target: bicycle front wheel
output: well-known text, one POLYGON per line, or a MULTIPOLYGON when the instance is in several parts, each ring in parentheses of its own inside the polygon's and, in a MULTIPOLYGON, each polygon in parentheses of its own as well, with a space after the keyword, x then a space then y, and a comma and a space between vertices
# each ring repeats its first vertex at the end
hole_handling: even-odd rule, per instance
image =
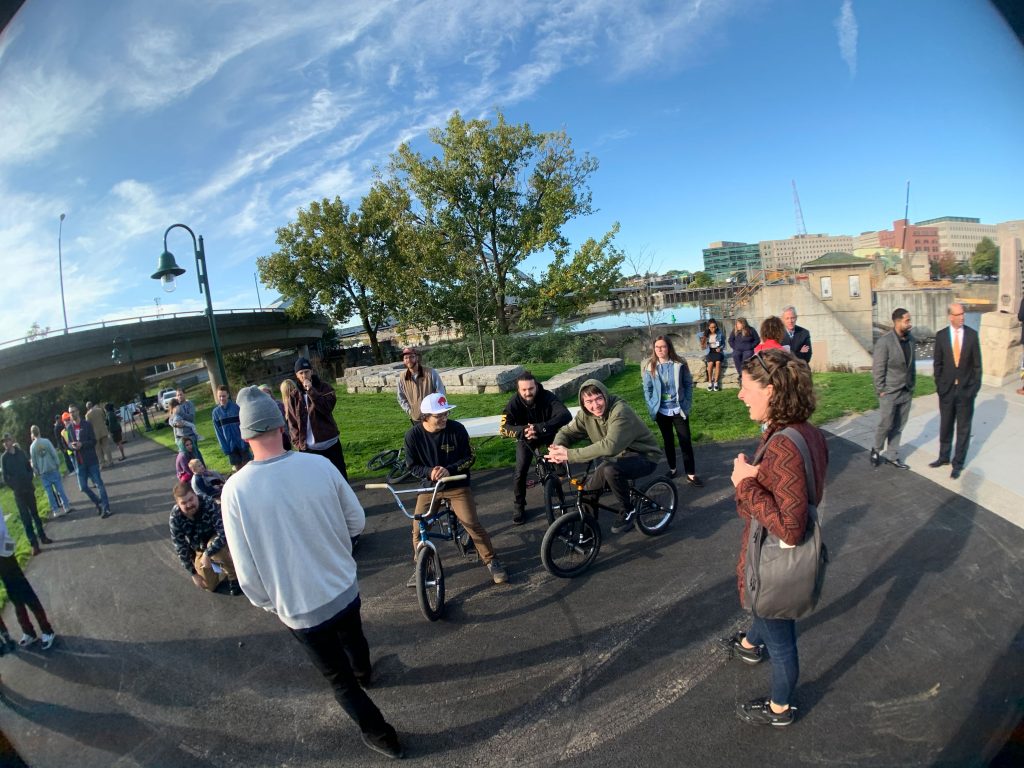
POLYGON ((650 483, 642 492, 646 499, 639 499, 639 504, 636 516, 636 527, 644 534, 650 536, 662 535, 668 528, 675 514, 677 503, 677 491, 675 485, 667 480, 659 478, 650 483))
POLYGON ((564 492, 559 478, 552 476, 547 478, 544 487, 544 501, 545 509, 548 519, 550 525, 565 512, 565 505, 564 492))
POLYGON ((549 526, 542 541, 541 550, 541 559, 544 566, 552 575, 561 578, 573 578, 588 569, 597 556, 601 543, 600 528, 591 516, 578 510, 564 513, 549 526))
POLYGON ((445 598, 444 575, 440 557, 436 551, 431 546, 422 546, 417 554, 416 567, 416 582, 417 594, 421 610, 426 618, 431 621, 436 621, 443 615, 445 604, 445 598))
POLYGON ((399 449, 391 449, 379 453, 369 460, 367 464, 367 470, 374 472, 381 471, 393 465, 399 454, 399 449))

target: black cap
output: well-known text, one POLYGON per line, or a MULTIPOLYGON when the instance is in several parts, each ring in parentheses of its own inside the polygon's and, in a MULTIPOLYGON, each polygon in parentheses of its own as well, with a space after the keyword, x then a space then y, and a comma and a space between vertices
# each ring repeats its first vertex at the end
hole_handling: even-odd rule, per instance
POLYGON ((312 370, 313 368, 308 358, 303 357, 299 357, 296 361, 294 367, 294 372, 298 373, 297 372, 301 370, 312 370))

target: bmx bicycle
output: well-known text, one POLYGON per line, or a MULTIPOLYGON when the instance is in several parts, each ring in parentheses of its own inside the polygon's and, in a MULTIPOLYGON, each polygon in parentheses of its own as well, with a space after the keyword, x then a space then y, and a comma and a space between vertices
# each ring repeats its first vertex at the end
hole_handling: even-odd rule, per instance
MULTIPOLYGON (((527 488, 539 486, 543 487, 544 507, 549 525, 575 504, 575 497, 571 496, 567 499, 566 490, 563 486, 563 477, 559 472, 559 464, 547 461, 542 450, 537 447, 533 448, 535 477, 527 481, 527 488)), ((570 479, 570 489, 576 490, 570 479)))
POLYGON ((396 484, 404 482, 412 478, 412 473, 408 471, 405 461, 404 447, 400 448, 381 451, 370 459, 367 464, 367 469, 372 472, 380 472, 387 471, 386 478, 387 483, 396 484))
POLYGON ((443 616, 445 605, 445 577, 440 555, 432 540, 453 541, 456 548, 465 558, 476 558, 477 553, 471 538, 454 512, 448 499, 437 499, 437 494, 445 483, 466 479, 465 473, 440 478, 433 487, 397 490, 387 483, 371 483, 364 486, 368 490, 387 490, 392 493, 399 508, 404 515, 418 523, 419 540, 416 547, 415 561, 416 591, 421 611, 428 620, 435 621, 443 616), (402 495, 427 493, 432 490, 432 496, 426 512, 422 514, 408 511, 401 499, 402 495))
MULTIPOLYGON (((582 476, 570 479, 570 483, 577 490, 574 506, 552 522, 545 533, 541 545, 541 560, 547 571, 558 578, 573 578, 585 572, 594 562, 599 552, 602 541, 601 529, 597 519, 598 510, 617 512, 614 508, 599 502, 600 496, 608 491, 602 489, 584 490, 586 482, 595 465, 591 461, 582 476), (586 504, 593 506, 594 514, 587 509, 586 504)), ((675 514, 678 497, 675 485, 666 477, 657 477, 639 489, 633 480, 629 480, 629 501, 634 513, 634 525, 645 536, 659 536, 667 530, 675 514)))

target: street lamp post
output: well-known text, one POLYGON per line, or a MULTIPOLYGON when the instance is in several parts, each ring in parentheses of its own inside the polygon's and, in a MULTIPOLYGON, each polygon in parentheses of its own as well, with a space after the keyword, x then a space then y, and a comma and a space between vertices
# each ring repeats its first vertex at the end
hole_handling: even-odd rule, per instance
POLYGON ((111 359, 118 365, 123 364, 123 355, 120 348, 121 345, 127 345, 127 351, 129 360, 132 370, 133 380, 140 391, 138 395, 139 396, 145 428, 147 432, 152 430, 147 411, 145 400, 145 393, 140 384, 140 380, 137 373, 131 340, 130 338, 119 336, 113 340, 113 347, 111 355, 111 359))
POLYGON ((203 240, 203 236, 196 237, 195 233, 186 225, 178 223, 167 228, 164 235, 164 250, 159 258, 157 271, 151 275, 152 279, 160 280, 165 291, 170 292, 175 289, 175 278, 185 273, 185 269, 178 266, 173 255, 167 250, 167 236, 174 228, 182 228, 192 236, 200 292, 204 294, 206 299, 206 313, 219 375, 223 384, 228 383, 213 312, 203 240))
POLYGON ((64 334, 68 334, 68 325, 64 292, 62 266, 62 228, 63 222, 66 217, 66 213, 61 213, 59 217, 58 248, 59 273, 62 307, 64 323, 64 334))

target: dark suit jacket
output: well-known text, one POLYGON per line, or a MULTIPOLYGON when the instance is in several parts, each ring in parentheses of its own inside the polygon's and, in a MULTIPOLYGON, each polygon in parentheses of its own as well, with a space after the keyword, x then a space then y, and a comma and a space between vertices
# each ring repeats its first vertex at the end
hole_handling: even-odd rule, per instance
POLYGON ((784 335, 783 344, 789 344, 791 352, 799 359, 803 360, 809 364, 812 356, 813 350, 811 346, 810 332, 796 324, 792 340, 789 339, 788 332, 784 335), (808 348, 808 352, 803 353, 800 351, 805 344, 808 348))
POLYGON ((950 327, 943 328, 936 334, 934 348, 934 375, 938 394, 941 399, 958 391, 971 398, 975 397, 981 386, 982 374, 982 363, 978 332, 964 324, 959 366, 954 366, 950 327))

